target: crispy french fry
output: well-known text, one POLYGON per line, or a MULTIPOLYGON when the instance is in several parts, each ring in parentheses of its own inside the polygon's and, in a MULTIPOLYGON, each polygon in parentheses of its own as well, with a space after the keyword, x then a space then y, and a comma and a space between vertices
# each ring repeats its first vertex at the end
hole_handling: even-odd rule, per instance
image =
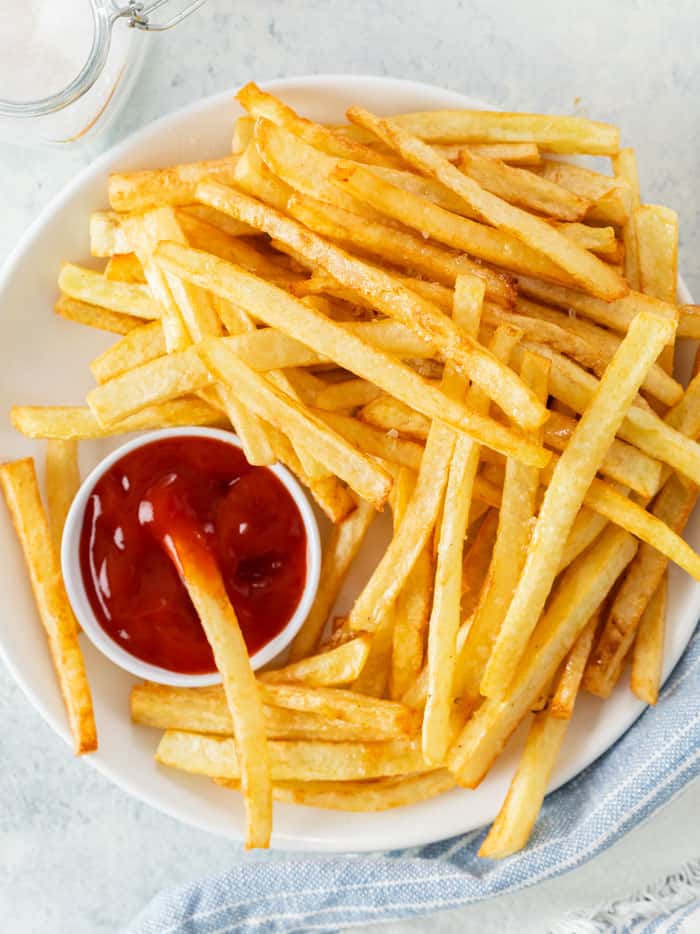
POLYGON ((619 244, 616 238, 614 228, 610 226, 604 227, 595 227, 576 222, 570 223, 564 222, 557 225, 560 232, 583 248, 587 249, 611 261, 619 255, 619 244))
POLYGON ((280 210, 284 210, 293 190, 284 182, 270 171, 260 156, 254 141, 239 158, 234 175, 236 187, 248 194, 280 210))
POLYGON ((143 325, 143 319, 133 315, 114 311, 61 295, 53 308, 57 314, 66 319, 82 325, 121 335, 126 335, 132 330, 143 325))
POLYGON ((265 847, 269 845, 272 821, 271 773, 262 701, 235 611, 229 599, 223 579, 214 558, 200 538, 195 523, 190 529, 185 526, 186 520, 180 515, 177 522, 159 530, 166 549, 176 566, 199 617, 213 652, 216 665, 221 674, 224 690, 234 729, 236 761, 239 770, 247 813, 246 847, 265 847))
POLYGON ((551 717, 567 720, 571 718, 587 662, 595 637, 601 614, 599 609, 592 616, 582 631, 568 654, 557 682, 549 706, 551 717))
MULTIPOLYGON (((451 698, 463 699, 470 708, 479 703, 480 683, 490 655, 507 612, 509 604, 525 563, 536 511, 536 496, 540 480, 539 471, 508 459, 506 466, 502 507, 499 514, 498 529, 488 576, 481 591, 470 629, 456 660, 451 698)), ((549 370, 547 361, 532 354, 524 354, 520 374, 535 390, 539 397, 546 400, 549 370)))
POLYGON ((343 409, 352 409, 366 404, 379 395, 381 391, 373 384, 365 380, 353 379, 330 385, 319 390, 315 397, 315 404, 317 408, 332 411, 343 409))
POLYGON ((657 702, 662 673, 666 615, 667 583, 669 577, 665 574, 641 617, 634 645, 632 663, 631 690, 643 701, 654 706, 657 702))
POLYGON ((667 320, 654 315, 641 313, 634 321, 604 375, 594 397, 578 425, 552 476, 533 533, 527 560, 482 679, 481 690, 486 696, 502 697, 513 675, 554 581, 564 541, 568 535, 588 489, 603 458, 634 399, 647 371, 668 339, 668 333, 674 329, 667 320))
POLYGON ((379 152, 361 143, 357 143, 344 136, 342 131, 329 128, 300 117, 287 105, 273 95, 262 91, 251 81, 237 93, 236 98, 247 111, 257 118, 263 118, 287 129, 304 140, 309 144, 331 155, 373 164, 395 166, 401 163, 393 157, 379 152))
POLYGON ((121 228, 120 221, 120 215, 112 211, 97 211, 90 214, 89 226, 90 248, 91 254, 96 257, 110 257, 116 254, 124 254, 130 252, 131 248, 121 228))
POLYGON ((117 312, 139 318, 151 319, 160 317, 161 311, 151 295, 146 285, 113 281, 104 278, 100 273, 69 263, 64 263, 60 271, 58 283, 62 292, 71 298, 117 312))
POLYGON ((205 178, 215 178, 225 184, 234 184, 235 157, 227 157, 223 159, 181 164, 166 169, 146 170, 122 174, 113 172, 109 179, 108 192, 110 205, 114 211, 122 212, 143 210, 165 204, 189 204, 194 201, 193 192, 198 182, 205 178))
POLYGON ((273 286, 203 254, 185 250, 173 244, 162 244, 158 252, 158 261, 183 275, 201 283, 249 308, 252 314, 289 333, 304 334, 304 341, 315 350, 365 379, 375 383, 386 391, 419 409, 431 417, 439 417, 460 430, 471 433, 481 441, 498 450, 520 451, 524 459, 543 463, 542 449, 533 450, 533 446, 511 430, 474 414, 386 354, 372 348, 337 324, 297 301, 273 286))
POLYGON ((454 787, 455 781, 447 770, 442 769, 405 777, 380 779, 369 782, 288 782, 275 784, 273 793, 276 800, 319 808, 357 812, 379 811, 414 804, 445 792, 454 787))
POLYGON ((322 265, 338 280, 368 298, 378 309, 400 321, 424 340, 438 345, 438 353, 464 367, 469 376, 490 394, 492 398, 520 424, 539 424, 543 419, 542 409, 508 368, 498 364, 477 341, 471 340, 433 305, 418 296, 381 270, 352 257, 340 249, 329 244, 288 218, 242 195, 215 184, 199 186, 198 199, 229 212, 293 246, 298 251, 322 265))
MULTIPOLYGON (((463 557, 462 580, 462 619, 470 619, 477 606, 481 590, 485 583, 497 535, 499 512, 491 508, 484 517, 473 540, 465 549, 463 557)), ((463 645, 469 627, 466 628, 461 645, 463 645)))
POLYGON ((631 288, 640 290, 640 278, 637 233, 635 215, 640 203, 639 181, 635 154, 633 149, 626 148, 619 151, 612 159, 613 169, 616 177, 625 181, 629 187, 629 194, 630 214, 623 227, 623 241, 625 249, 624 262, 624 274, 631 288))
MULTIPOLYGON (((130 703, 132 722, 164 730, 172 729, 228 736, 233 736, 233 724, 222 686, 203 688, 179 688, 147 683, 132 687, 130 703)), ((268 739, 303 740, 319 740, 331 742, 370 742, 405 738, 405 732, 395 725, 374 724, 370 727, 347 720, 333 719, 313 713, 265 705, 264 712, 268 739)))
POLYGON ((167 427, 177 427, 191 425, 220 425, 225 419, 219 411, 203 400, 187 396, 158 405, 147 407, 121 421, 105 426, 101 425, 91 410, 87 407, 55 406, 15 406, 11 411, 11 420, 14 427, 27 437, 71 441, 101 438, 132 432, 167 427))
POLYGON ((52 542, 57 560, 60 567, 61 544, 65 522, 71 504, 80 486, 80 477, 77 442, 73 440, 50 440, 47 445, 46 458, 46 486, 48 518, 52 542))
POLYGON ((324 686, 347 685, 354 681, 360 673, 368 656, 371 639, 366 636, 359 636, 327 652, 311 656, 286 665, 282 668, 268 671, 259 675, 259 681, 271 684, 278 683, 301 682, 310 686, 324 686))
POLYGON ((459 169, 474 180, 486 190, 513 204, 532 211, 566 221, 576 221, 583 217, 590 206, 589 201, 548 180, 525 170, 512 167, 464 148, 457 162, 459 169))
POLYGON ((577 117, 470 110, 436 110, 436 111, 402 114, 391 118, 402 127, 425 141, 444 143, 495 143, 534 142, 544 152, 610 155, 618 151, 620 131, 614 126, 577 117))
MULTIPOLYGON (((417 741, 402 741, 367 743, 337 743, 273 740, 268 743, 272 778, 274 782, 285 781, 350 781, 423 771, 425 768, 417 741)), ((227 738, 168 730, 159 744, 156 757, 159 763, 189 772, 216 778, 239 779, 241 775, 234 742, 227 738)))
POLYGON ((30 458, 0 465, 0 484, 24 555, 39 616, 46 633, 53 664, 67 713, 75 753, 79 755, 97 750, 97 735, 90 689, 79 643, 77 625, 66 595, 57 555, 52 545, 48 523, 41 501, 33 460, 30 458))
POLYGON ((593 202, 586 216, 588 222, 598 224, 610 224, 616 227, 623 227, 630 215, 631 205, 629 184, 624 179, 610 177, 572 163, 543 159, 541 165, 534 170, 544 177, 593 202))
POLYGON ((104 271, 104 277, 108 280, 119 281, 129 283, 139 283, 144 284, 146 280, 142 265, 133 253, 126 253, 124 254, 116 254, 110 257, 104 271))
MULTIPOLYGON (((584 687, 593 693, 605 697, 610 694, 619 676, 624 659, 632 644, 644 611, 661 581, 667 566, 668 558, 648 544, 643 544, 616 595, 602 631, 590 656, 584 679, 584 687)), ((670 529, 681 533, 697 500, 698 488, 677 476, 673 474, 652 506, 652 514, 670 529)))
MULTIPOLYGON (((429 624, 427 656, 428 676, 427 696, 423 725, 423 753, 427 763, 435 765, 444 762, 449 741, 456 657, 456 639, 460 621, 462 549, 467 529, 475 475, 479 460, 479 445, 458 440, 451 459, 437 543, 437 554, 433 606, 429 624)), ((455 292, 455 320, 467 324, 475 317, 468 305, 483 299, 483 285, 480 294, 474 291, 474 280, 459 278, 455 292)), ((517 336, 500 329, 495 332, 491 348, 506 364, 517 336)), ((488 413, 489 400, 478 387, 471 387, 467 402, 476 409, 488 413)), ((547 393, 539 391, 535 390, 537 396, 546 404, 547 393)), ((526 384, 532 386, 532 382, 525 379, 526 384)))
POLYGON ((676 212, 662 206, 644 205, 635 210, 635 219, 638 247, 638 260, 641 291, 673 305, 676 301, 678 233, 678 217, 676 212))
POLYGON ((505 858, 523 848, 527 843, 543 802, 548 783, 568 727, 568 721, 556 718, 546 709, 535 715, 527 736, 525 747, 505 800, 497 816, 479 850, 479 855, 484 858, 497 859, 505 858))
POLYGON ((308 410, 348 441, 368 454, 399 466, 407 467, 414 471, 418 471, 424 447, 415 442, 392 436, 350 416, 319 409, 308 410))
POLYGON ((164 355, 166 350, 162 326, 160 321, 154 321, 134 328, 89 364, 91 372, 98 383, 104 383, 115 377, 164 355))
POLYGON ((194 218, 203 222, 210 227, 214 227, 222 231, 230 237, 251 236, 257 235, 257 231, 247 225, 230 218, 207 206, 196 204, 189 204, 177 208, 177 215, 180 222, 184 218, 194 218))
POLYGON ((547 609, 534 634, 529 653, 523 660, 505 698, 488 698, 470 719, 450 753, 448 765, 460 784, 472 788, 478 785, 518 724, 529 711, 543 688, 550 680, 594 611, 605 598, 622 571, 630 562, 638 547, 631 535, 611 526, 587 552, 579 557, 564 574, 547 609))
POLYGON ((485 221, 523 241, 561 267, 586 291, 606 300, 621 298, 629 290, 623 279, 598 258, 577 246, 540 219, 507 203, 484 189, 476 182, 464 174, 419 139, 394 122, 377 118, 360 108, 355 107, 348 110, 348 118, 370 129, 420 171, 435 178, 460 196, 471 209, 477 212, 485 221))
POLYGON ((292 443, 298 438, 305 447, 314 450, 314 457, 326 466, 331 473, 345 480, 362 498, 374 503, 377 508, 381 508, 391 489, 391 479, 378 465, 347 442, 299 403, 283 393, 249 368, 221 342, 210 341, 200 345, 200 353, 208 369, 220 380, 232 388, 252 412, 291 436, 292 443))

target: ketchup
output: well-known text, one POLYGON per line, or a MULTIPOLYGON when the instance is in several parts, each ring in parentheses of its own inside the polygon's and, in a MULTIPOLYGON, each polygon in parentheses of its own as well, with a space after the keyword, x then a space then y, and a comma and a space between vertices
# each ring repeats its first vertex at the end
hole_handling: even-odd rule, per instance
POLYGON ((207 673, 215 670, 213 656, 197 614, 165 544, 169 522, 190 530, 218 566, 251 656, 280 633, 295 611, 304 590, 306 575, 306 535, 303 519, 290 493, 270 469, 250 466, 241 450, 222 441, 198 436, 185 436, 155 441, 132 451, 114 464, 96 483, 86 507, 80 541, 80 562, 85 589, 96 618, 109 636, 132 655, 158 666, 181 673, 207 673))

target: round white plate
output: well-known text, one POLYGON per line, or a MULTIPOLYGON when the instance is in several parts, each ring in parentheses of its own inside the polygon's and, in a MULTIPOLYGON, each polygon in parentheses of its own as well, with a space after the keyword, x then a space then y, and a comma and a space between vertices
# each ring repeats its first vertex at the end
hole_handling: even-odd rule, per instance
MULTIPOLYGON (((239 111, 229 92, 203 101, 156 122, 105 154, 63 191, 30 228, 0 275, 0 460, 34 454, 43 473, 43 445, 22 439, 8 424, 11 404, 81 404, 91 384, 87 363, 115 338, 64 321, 53 314, 59 265, 64 259, 89 264, 88 218, 91 211, 106 208, 107 173, 219 156, 229 150, 232 124, 239 111)), ((130 724, 128 700, 133 678, 110 663, 81 636, 94 698, 99 737, 99 751, 85 759, 125 790, 178 819, 211 832, 235 838, 242 836, 243 810, 239 795, 215 786, 211 781, 157 766, 153 758, 160 734, 130 724)), ((322 851, 356 851, 414 846, 459 834, 486 824, 496 815, 516 761, 518 738, 476 791, 458 790, 413 807, 374 814, 351 814, 275 804, 274 847, 322 851)), ((64 711, 22 560, 6 511, 0 506, 0 643, 7 665, 28 696, 55 731, 68 740, 64 711)), ((355 103, 381 113, 453 107, 486 107, 457 93, 408 82, 374 77, 321 76, 269 82, 265 85, 313 120, 340 122, 346 106, 355 103)), ((588 695, 582 695, 552 782, 553 789, 573 777, 614 743, 644 709, 623 683, 605 705, 588 695)), ((700 588, 673 566, 671 580, 665 674, 671 670, 687 644, 700 611, 700 588)), ((387 537, 380 520, 350 576, 338 606, 345 607, 366 578, 387 537)), ((83 473, 124 438, 109 442, 90 442, 80 446, 83 473)), ((696 547, 700 546, 700 514, 688 525, 687 538, 696 547)))

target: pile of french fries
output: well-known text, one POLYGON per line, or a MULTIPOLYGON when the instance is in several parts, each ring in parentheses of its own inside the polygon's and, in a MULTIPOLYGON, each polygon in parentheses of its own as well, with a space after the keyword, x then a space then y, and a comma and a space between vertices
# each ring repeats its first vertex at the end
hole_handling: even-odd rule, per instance
POLYGON ((700 375, 684 386, 672 375, 676 339, 700 339, 700 308, 676 302, 678 219, 671 209, 641 203, 634 151, 620 148, 617 128, 579 118, 450 110, 383 118, 353 106, 345 126, 316 125, 251 83, 237 94, 245 113, 234 125, 232 153, 212 161, 110 176, 109 210, 90 217, 91 253, 107 260, 103 273, 68 263, 60 270, 58 315, 120 336, 90 367, 96 382, 83 407, 14 407, 11 420, 24 436, 48 439, 49 533, 30 460, 0 467, 0 478, 24 548, 43 623, 46 627, 78 751, 95 748, 96 734, 75 625, 63 589, 56 553, 66 509, 77 486, 76 442, 167 426, 227 425, 237 432, 251 464, 285 463, 332 522, 317 599, 283 666, 254 676, 222 581, 182 544, 181 571, 222 673, 222 687, 188 690, 149 684, 133 687, 130 712, 134 722, 163 730, 157 761, 243 791, 247 809, 249 846, 268 845, 274 799, 322 808, 370 811, 415 803, 456 787, 476 788, 518 726, 533 715, 509 793, 479 852, 502 858, 527 844, 581 689, 606 699, 629 664, 631 689, 645 702, 656 703, 662 670, 668 561, 700 580, 700 557, 681 537, 700 485, 700 375), (389 507, 394 525, 390 543, 347 616, 331 618, 339 591, 377 511, 389 507), (594 171, 565 156, 609 156, 612 175, 594 171))

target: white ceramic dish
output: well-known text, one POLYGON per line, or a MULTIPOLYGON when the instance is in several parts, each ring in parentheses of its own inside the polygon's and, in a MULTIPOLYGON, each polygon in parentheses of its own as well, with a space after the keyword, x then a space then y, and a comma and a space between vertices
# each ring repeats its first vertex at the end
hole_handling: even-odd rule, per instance
MULTIPOLYGON (((66 590, 74 612, 86 636, 112 662, 138 678, 181 687, 207 686, 222 682, 219 672, 204 674, 184 674, 145 662, 129 652, 109 636, 98 621, 86 592, 79 557, 79 548, 86 506, 98 481, 116 463, 132 451, 163 439, 200 437, 213 439, 241 449, 241 442, 233 432, 210 428, 191 427, 158 430, 145 433, 118 447, 99 463, 83 482, 69 510, 62 540, 61 561, 66 590)), ((306 530, 306 583, 297 607, 284 628, 269 642, 251 657, 251 666, 257 670, 281 654, 290 644, 306 618, 315 598, 320 575, 321 547, 317 521, 308 499, 296 479, 284 466, 277 464, 269 468, 285 487, 297 506, 306 530)))
MULTIPOLYGON (((138 132, 91 165, 43 213, 24 236, 0 277, 0 452, 3 459, 35 454, 41 469, 42 446, 22 438, 8 426, 10 404, 82 403, 90 384, 87 363, 114 339, 62 321, 51 313, 60 261, 90 262, 87 222, 90 211, 106 207, 106 182, 108 171, 134 169, 218 156, 228 150, 233 119, 239 111, 229 93, 203 100, 138 132)), ((202 778, 181 774, 158 766, 153 759, 158 733, 129 723, 128 697, 133 678, 112 664, 84 640, 84 649, 95 702, 100 748, 85 759, 127 791, 176 818, 213 833, 239 838, 243 829, 243 806, 238 796, 202 778)), ((355 851, 415 846, 481 827, 496 815, 516 761, 518 736, 478 790, 459 790, 409 808, 373 814, 350 814, 276 804, 273 846, 318 851, 355 851)), ((63 708, 19 551, 6 514, 0 515, 0 607, 0 643, 7 665, 38 710, 59 734, 68 740, 63 708)), ((382 113, 451 107, 487 107, 457 93, 408 82, 373 77, 317 76, 268 82, 267 86, 312 119, 337 122, 352 102, 382 113)), ((612 745, 645 709, 623 683, 605 704, 586 694, 581 698, 551 784, 552 789, 571 779, 612 745)), ((665 675, 672 669, 686 646, 700 612, 700 587, 676 568, 671 568, 665 675)), ((388 539, 387 525, 376 521, 360 559, 356 564, 338 601, 339 613, 348 607, 388 539)), ((98 442, 82 445, 83 470, 91 468, 116 442, 98 442)), ((700 514, 694 515, 685 535, 696 548, 700 547, 700 514)))

